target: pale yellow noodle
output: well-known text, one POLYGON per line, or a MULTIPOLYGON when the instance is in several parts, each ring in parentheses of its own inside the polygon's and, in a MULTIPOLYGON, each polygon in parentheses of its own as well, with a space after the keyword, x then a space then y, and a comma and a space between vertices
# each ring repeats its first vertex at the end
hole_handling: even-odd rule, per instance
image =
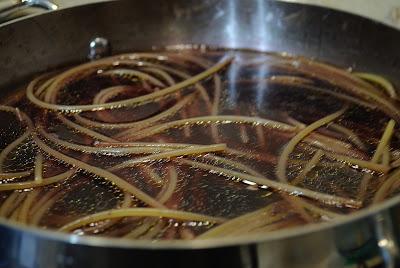
MULTIPOLYGON (((352 150, 352 145, 350 144, 334 138, 314 132, 309 135, 309 137, 305 137, 304 141, 312 145, 321 149, 338 153, 347 155, 351 154, 352 155, 354 154, 362 158, 364 156, 356 151, 352 150)), ((286 121, 293 125, 298 127, 298 129, 305 129, 306 125, 293 118, 289 116, 286 119, 286 121)), ((340 130, 348 134, 353 133, 348 129, 344 127, 340 130)), ((327 125, 330 126, 340 126, 336 124, 332 123, 327 125)), ((355 135, 354 133, 350 135, 355 135)))
MULTIPOLYGON (((164 70, 168 72, 184 79, 188 79, 192 76, 184 72, 173 68, 168 66, 153 63, 140 61, 142 62, 132 61, 130 61, 130 63, 134 63, 146 66, 149 66, 157 69, 164 70)), ((208 108, 211 112, 212 107, 210 103, 210 98, 208 94, 206 89, 199 83, 193 84, 197 91, 198 91, 208 107, 208 108)))
MULTIPOLYGON (((27 89, 27 97, 31 102, 40 107, 51 110, 60 111, 76 112, 89 111, 96 111, 108 109, 112 109, 129 106, 133 106, 147 103, 153 100, 162 98, 166 96, 174 93, 186 87, 191 86, 215 73, 219 71, 228 65, 232 61, 232 57, 221 61, 210 68, 188 79, 178 83, 174 85, 152 93, 142 96, 120 101, 103 104, 79 105, 60 105, 40 100, 34 94, 34 84, 30 84, 27 89)), ((50 87, 47 91, 52 97, 56 92, 58 87, 50 87)), ((52 84, 57 84, 57 80, 64 79, 66 74, 62 74, 64 75, 60 77, 52 84)))
POLYGON ((400 185, 400 181, 398 180, 394 182, 393 182, 388 191, 387 195, 392 193, 392 192, 397 190, 398 189, 400 185))
POLYGON ((285 147, 280 156, 278 162, 276 173, 277 178, 282 182, 287 182, 286 171, 290 153, 293 151, 297 144, 303 140, 307 136, 315 130, 331 122, 345 113, 345 109, 338 110, 339 111, 329 115, 321 119, 316 121, 308 126, 297 133, 295 137, 293 137, 285 147))
POLYGON ((166 202, 170 199, 174 192, 176 188, 178 177, 178 175, 176 169, 173 167, 172 166, 169 170, 168 175, 168 180, 163 188, 159 194, 158 193, 157 199, 159 202, 164 204, 166 202))
POLYGON ((222 88, 221 83, 221 79, 219 75, 214 75, 214 85, 215 83, 214 90, 214 97, 212 107, 211 115, 218 115, 219 111, 219 104, 221 100, 222 88))
POLYGON ((96 142, 94 145, 99 148, 109 147, 111 148, 115 148, 136 147, 144 147, 142 148, 149 147, 162 148, 175 149, 189 147, 201 146, 203 144, 196 144, 176 143, 167 143, 161 142, 163 143, 151 142, 96 142))
MULTIPOLYGON (((46 200, 42 202, 38 201, 41 203, 41 207, 35 206, 32 207, 32 212, 30 217, 28 220, 29 224, 37 226, 38 225, 39 225, 45 213, 58 201, 60 197, 64 196, 64 192, 59 192, 51 196, 46 200)), ((44 198, 46 197, 41 197, 44 198)))
POLYGON ((142 235, 148 230, 149 230, 154 223, 155 223, 155 219, 149 218, 145 218, 139 225, 139 226, 135 228, 131 231, 124 235, 124 238, 136 239, 142 235))
POLYGON ((315 222, 314 218, 311 216, 301 204, 297 202, 299 198, 300 197, 283 194, 284 195, 281 195, 283 199, 287 201, 293 210, 297 212, 302 219, 308 223, 311 222, 315 222))
POLYGON ((257 125, 256 128, 256 132, 259 145, 259 146, 263 147, 266 146, 266 141, 263 128, 261 127, 263 126, 257 125))
POLYGON ((57 183, 66 179, 72 175, 75 171, 71 170, 60 174, 58 175, 43 179, 41 182, 37 182, 36 180, 23 182, 15 183, 10 183, 0 184, 0 191, 16 190, 20 190, 34 188, 40 187, 48 185, 57 183))
POLYGON ((17 119, 21 122, 25 121, 24 120, 21 112, 19 108, 17 106, 15 109, 15 113, 17 117, 17 119))
MULTIPOLYGON (((36 225, 38 225, 43 216, 53 205, 56 202, 63 196, 66 194, 62 191, 61 191, 57 193, 50 192, 46 193, 38 202, 37 204, 32 207, 32 211, 31 215, 32 215, 29 220, 31 224, 36 225)), ((125 193, 124 198, 121 204, 120 205, 121 208, 127 208, 131 206, 132 201, 131 196, 129 193, 125 193)), ((105 225, 112 226, 115 222, 111 222, 111 221, 101 227, 104 229, 105 225)))
POLYGON ((388 165, 390 165, 391 155, 390 150, 388 144, 385 148, 385 149, 382 154, 382 159, 381 163, 384 165, 390 166, 388 165))
POLYGON ((396 90, 395 90, 393 86, 388 80, 381 76, 375 74, 369 73, 365 73, 357 72, 353 74, 369 82, 372 82, 381 86, 387 93, 391 98, 397 98, 396 90))
POLYGON ((185 156, 195 154, 201 154, 219 151, 224 151, 226 148, 226 144, 214 144, 216 145, 211 145, 197 146, 193 148, 190 147, 186 148, 169 151, 142 157, 130 160, 128 160, 109 169, 111 171, 113 171, 128 167, 130 167, 147 162, 156 160, 161 159, 167 159, 175 157, 185 156))
POLYGON ((107 71, 106 71, 101 74, 104 75, 110 75, 129 76, 134 76, 140 78, 138 79, 146 80, 152 84, 159 87, 165 87, 164 83, 162 82, 158 79, 146 73, 141 72, 136 70, 126 69, 115 69, 107 71))
MULTIPOLYGON (((239 170, 245 171, 252 175, 265 178, 262 174, 249 167, 248 166, 232 160, 212 155, 207 155, 204 157, 211 159, 218 161, 217 162, 225 164, 230 166, 236 169, 241 169, 239 170)), ((313 220, 306 212, 304 209, 305 208, 309 209, 312 205, 308 203, 304 204, 302 204, 306 202, 299 202, 301 201, 299 197, 294 198, 293 196, 288 196, 284 194, 285 195, 281 195, 283 199, 285 199, 302 217, 304 219, 309 222, 312 222, 313 220)), ((329 214, 329 211, 326 211, 326 214, 329 214)), ((320 209, 320 211, 325 211, 322 209, 320 209)))
POLYGON ((286 216, 286 213, 279 213, 274 215, 273 212, 276 204, 270 204, 270 205, 255 211, 247 213, 241 216, 231 219, 220 225, 211 229, 208 231, 196 237, 196 239, 206 239, 224 236, 232 235, 236 232, 237 233, 245 234, 249 229, 282 219, 286 216))
POLYGON ((283 220, 279 220, 271 223, 267 225, 255 228, 249 231, 249 233, 265 233, 288 228, 292 226, 295 226, 302 225, 291 219, 285 219, 283 220))
POLYGON ((146 208, 131 208, 129 209, 113 209, 93 214, 80 218, 61 227, 59 230, 64 232, 68 232, 80 227, 84 226, 90 223, 101 221, 107 219, 119 218, 128 217, 160 217, 173 219, 185 221, 194 221, 216 223, 221 223, 225 221, 223 218, 214 217, 195 213, 179 211, 175 210, 164 209, 146 208))
MULTIPOLYGON (((30 130, 28 130, 18 138, 11 143, 9 144, 1 151, 0 156, 0 172, 4 171, 3 170, 4 163, 6 159, 10 152, 11 152, 15 149, 25 140, 29 137, 31 133, 30 130)), ((26 171, 29 172, 28 174, 32 173, 29 171, 26 171)))
MULTIPOLYGON (((118 222, 119 222, 119 219, 114 219, 110 220, 107 220, 103 221, 100 223, 89 227, 84 229, 85 232, 89 232, 94 231, 104 230, 112 226, 118 222)), ((119 208, 128 208, 131 206, 132 202, 131 195, 128 193, 124 193, 124 198, 120 204, 119 203, 119 208)))
POLYGON ((295 202, 300 205, 304 208, 308 210, 321 216, 326 216, 332 219, 340 217, 343 217, 344 215, 333 212, 326 209, 323 209, 314 205, 313 205, 306 201, 301 198, 296 198, 295 202))
POLYGON ((340 155, 345 156, 349 158, 364 160, 366 158, 365 154, 357 150, 353 150, 352 146, 347 147, 343 147, 340 145, 331 143, 328 141, 317 140, 313 135, 314 133, 307 137, 301 142, 307 143, 310 147, 316 147, 313 149, 320 149, 325 152, 334 155, 340 155))
POLYGON ((296 126, 301 129, 304 129, 307 125, 303 123, 288 115, 286 111, 285 113, 287 118, 286 119, 287 122, 292 125, 296 126))
POLYGON ((396 123, 392 118, 388 123, 383 134, 375 152, 373 156, 372 161, 378 161, 382 154, 385 149, 385 147, 389 145, 391 138, 394 132, 394 128, 396 123))
POLYGON ((96 147, 77 144, 62 140, 51 134, 46 132, 40 125, 38 128, 38 133, 45 138, 50 141, 60 146, 70 149, 87 153, 101 154, 110 155, 123 155, 138 154, 153 153, 157 153, 165 151, 172 150, 172 148, 161 147, 151 146, 133 146, 127 147, 129 146, 109 147, 96 147))
MULTIPOLYGON (((56 195, 57 194, 56 190, 58 189, 53 189, 51 190, 41 194, 40 197, 35 204, 33 204, 31 209, 30 212, 31 215, 35 215, 38 210, 49 200, 51 199, 51 197, 56 195)), ((29 220, 30 221, 31 217, 29 220)))
POLYGON ((342 154, 347 155, 357 156, 361 158, 365 156, 364 155, 355 150, 352 150, 352 145, 350 144, 331 137, 319 134, 314 132, 304 139, 305 142, 309 143, 318 147, 323 150, 328 151, 334 152, 342 154), (323 146, 318 146, 320 145, 317 143, 319 143, 323 146))
POLYGON ((179 233, 181 238, 185 240, 191 240, 195 238, 196 236, 191 230, 184 227, 182 227, 181 229, 180 227, 179 233))
POLYGON ((27 223, 30 210, 31 207, 33 202, 40 192, 36 189, 32 190, 34 191, 29 192, 23 203, 21 207, 20 212, 18 216, 18 221, 22 223, 27 223))
MULTIPOLYGON (((219 104, 221 97, 221 79, 219 75, 214 75, 214 82, 215 86, 214 93, 214 97, 212 107, 211 115, 215 116, 218 115, 219 111, 219 104)), ((218 126, 216 125, 212 125, 211 128, 212 137, 216 143, 220 142, 220 140, 218 132, 218 126)))
POLYGON ((17 221, 18 219, 19 213, 20 215, 21 207, 19 206, 17 206, 13 211, 9 217, 8 219, 12 221, 17 221))
MULTIPOLYGON (((34 93, 36 97, 37 96, 39 97, 43 94, 41 93, 45 93, 48 87, 53 83, 57 76, 47 79, 34 93)), ((38 81, 42 80, 43 77, 49 75, 47 74, 40 76, 37 78, 37 82, 38 81)))
POLYGON ((18 116, 18 113, 20 113, 17 108, 5 105, 0 105, 0 111, 11 113, 15 114, 15 116, 19 119, 17 120, 21 120, 18 118, 21 116, 18 116))
POLYGON ((154 171, 154 169, 146 165, 145 164, 142 168, 147 174, 148 172, 149 177, 156 183, 159 184, 163 183, 163 179, 154 171))
MULTIPOLYGON (((197 94, 190 94, 183 99, 178 101, 176 104, 164 111, 152 117, 137 121, 133 122, 125 123, 108 123, 98 122, 81 116, 77 114, 74 116, 77 122, 81 123, 88 126, 107 129, 111 129, 128 128, 132 131, 132 129, 141 129, 147 127, 156 122, 161 120, 172 116, 185 106, 191 102, 192 102, 196 95, 197 94)), ((123 132, 119 132, 115 137, 121 136, 123 132)))
POLYGON ((230 232, 226 231, 223 233, 216 235, 212 235, 207 232, 207 237, 204 237, 201 235, 200 239, 219 238, 223 239, 225 237, 235 237, 244 235, 257 232, 266 232, 267 230, 271 230, 271 227, 275 227, 278 222, 279 224, 280 229, 281 229, 285 228, 283 224, 284 223, 290 222, 291 218, 287 219, 286 215, 282 213, 279 214, 273 215, 274 216, 270 217, 268 221, 266 219, 248 223, 247 225, 243 225, 236 229, 231 230, 230 232))
POLYGON ((370 161, 361 160, 359 159, 346 156, 329 152, 324 152, 324 155, 329 158, 342 162, 343 162, 352 166, 356 166, 362 168, 367 169, 371 171, 374 171, 382 173, 388 173, 390 170, 390 166, 387 166, 382 164, 374 163, 370 161))
POLYGON ((174 79, 166 72, 162 70, 157 68, 147 67, 148 68, 143 68, 141 69, 147 72, 150 72, 154 74, 156 74, 160 76, 171 86, 175 84, 176 83, 174 79))
POLYGON ((21 112, 18 108, 10 107, 11 106, 0 105, 0 111, 10 112, 15 114, 18 120, 26 124, 27 128, 25 132, 21 136, 11 143, 4 148, 0 154, 0 172, 2 176, 0 178, 3 179, 18 178, 25 177, 31 174, 31 171, 16 172, 10 173, 1 173, 3 169, 4 162, 10 152, 14 150, 21 143, 30 136, 32 127, 33 129, 33 124, 29 117, 25 113, 21 112))
POLYGON ((25 113, 21 111, 17 108, 12 107, 4 105, 0 105, 0 111, 4 111, 14 113, 18 119, 20 121, 26 124, 26 125, 28 129, 29 130, 33 128, 33 123, 30 119, 25 113))
POLYGON ((332 123, 333 124, 329 124, 328 127, 333 129, 341 133, 342 133, 352 142, 359 148, 362 150, 366 150, 366 147, 364 143, 354 132, 349 129, 338 124, 332 123))
MULTIPOLYGON (((154 68, 145 68, 143 69, 160 75, 161 76, 168 82, 169 86, 176 84, 174 79, 166 72, 162 70, 154 68)), ((191 132, 189 127, 184 127, 184 133, 185 137, 190 137, 191 133, 189 132, 191 132)), ((184 108, 180 111, 182 118, 187 118, 187 110, 186 112, 184 108)), ((178 91, 177 96, 178 100, 182 98, 182 94, 179 92, 178 91)), ((141 128, 143 128, 142 126, 141 128)))
POLYGON ((217 167, 212 165, 206 164, 184 159, 179 160, 188 165, 202 169, 216 174, 238 179, 251 181, 260 185, 264 185, 272 188, 276 190, 299 196, 303 196, 311 198, 323 203, 330 205, 345 206, 357 208, 361 207, 362 202, 355 200, 347 198, 326 194, 295 186, 284 183, 279 182, 263 177, 254 176, 249 174, 234 171, 223 168, 217 167))
POLYGON ((244 143, 248 143, 249 141, 250 140, 245 126, 241 124, 239 128, 240 130, 240 137, 242 142, 244 143))
POLYGON ((384 182, 379 188, 374 195, 372 203, 374 204, 382 201, 389 195, 391 191, 395 190, 394 188, 393 190, 393 185, 397 185, 400 181, 400 168, 396 168, 385 180, 384 182))
POLYGON ((250 174, 261 177, 263 176, 262 174, 250 167, 237 161, 232 160, 224 157, 220 157, 212 154, 208 154, 203 156, 205 158, 210 159, 214 161, 219 164, 223 164, 239 170, 244 171, 250 174))
POLYGON ((16 191, 15 191, 9 195, 2 204, 0 208, 0 216, 3 217, 7 216, 9 212, 10 207, 14 205, 16 200, 20 195, 20 193, 16 191))
POLYGON ((41 184, 43 181, 43 155, 39 153, 38 153, 35 160, 34 178, 35 182, 39 184, 41 184))
POLYGON ((314 82, 313 80, 301 77, 286 75, 274 75, 267 79, 271 82, 276 83, 283 83, 291 85, 292 84, 298 85, 309 84, 313 84, 314 82))
MULTIPOLYGON (((204 86, 203 86, 199 83, 194 84, 194 86, 200 94, 202 98, 205 102, 209 110, 213 109, 212 108, 212 106, 209 95, 207 92, 207 91, 204 86)), ((164 66, 160 66, 160 69, 164 69, 168 70, 172 73, 180 77, 185 79, 189 79, 191 76, 188 74, 184 72, 178 70, 167 68, 164 66)))
POLYGON ((140 239, 146 240, 147 239, 152 239, 159 234, 165 225, 165 223, 161 220, 157 220, 155 224, 144 234, 140 236, 140 239))
POLYGON ((63 161, 68 164, 73 166, 77 168, 83 169, 89 172, 105 179, 113 183, 118 187, 123 190, 132 194, 137 198, 141 200, 151 206, 159 208, 164 208, 164 206, 154 199, 136 187, 132 185, 118 176, 105 170, 88 164, 68 156, 53 149, 48 146, 43 142, 35 135, 33 137, 36 143, 43 151, 52 156, 63 161))
POLYGON ((19 192, 12 205, 11 203, 8 208, 7 214, 8 218, 16 221, 20 211, 20 206, 26 197, 27 193, 25 192, 19 192))
POLYGON ((144 58, 156 59, 158 60, 162 59, 166 59, 166 57, 162 55, 149 53, 130 53, 128 54, 124 54, 110 57, 79 65, 68 70, 58 75, 53 83, 49 87, 44 98, 46 102, 55 102, 58 92, 65 83, 68 82, 68 78, 73 77, 80 75, 94 72, 99 68, 110 66, 119 61, 125 58, 133 59, 144 58))
POLYGON ((172 128, 181 127, 187 125, 199 125, 215 123, 216 124, 243 123, 255 125, 260 125, 269 128, 284 131, 292 132, 296 130, 296 128, 281 122, 266 119, 262 118, 243 116, 227 115, 221 115, 219 116, 208 116, 196 117, 185 119, 178 120, 158 125, 145 129, 138 131, 126 132, 124 140, 133 139, 139 139, 160 133, 164 131, 172 128))
POLYGON ((296 185, 303 181, 304 179, 311 170, 317 165, 321 158, 324 154, 322 150, 318 150, 313 156, 309 162, 306 165, 297 177, 290 182, 292 185, 296 185))
POLYGON ((395 167, 399 167, 400 165, 400 158, 391 162, 390 166, 395 167))
MULTIPOLYGON (((370 162, 375 164, 378 163, 386 147, 389 146, 391 138, 393 134, 395 125, 395 122, 392 118, 387 124, 387 125, 382 136, 374 154, 370 162)), ((365 197, 368 187, 370 181, 372 177, 371 174, 365 174, 362 179, 359 187, 358 198, 359 200, 363 200, 365 197)))
POLYGON ((101 141, 113 142, 117 142, 118 141, 114 139, 97 132, 89 129, 73 122, 65 117, 61 115, 58 115, 58 119, 69 127, 81 133, 83 133, 91 137, 101 141))
POLYGON ((124 192, 124 198, 121 204, 120 205, 121 208, 128 208, 132 205, 132 201, 131 194, 126 192, 125 194, 124 192))
POLYGON ((287 88, 294 89, 298 89, 302 90, 306 89, 314 91, 323 94, 327 94, 346 101, 352 103, 365 107, 372 109, 376 109, 378 105, 361 100, 352 96, 336 92, 332 90, 326 89, 322 89, 312 85, 294 83, 288 84, 287 81, 284 83, 281 82, 283 81, 273 81, 269 79, 265 80, 268 82, 278 83, 282 83, 283 85, 289 85, 291 86, 287 88))
POLYGON ((397 120, 400 118, 400 113, 396 104, 385 95, 370 84, 355 76, 348 72, 323 63, 298 58, 296 62, 296 66, 293 66, 294 62, 291 60, 286 60, 286 66, 290 66, 298 72, 301 72, 308 75, 317 76, 321 79, 339 87, 346 91, 348 91, 371 103, 375 103, 379 109, 397 120), (324 74, 329 73, 329 76, 324 74))
POLYGON ((21 172, 14 172, 4 173, 0 173, 0 178, 1 180, 10 179, 16 179, 29 176, 33 172, 29 171, 23 171, 21 172))
POLYGON ((122 85, 124 86, 115 86, 103 89, 94 97, 92 103, 94 104, 98 104, 105 103, 107 99, 111 98, 121 93, 126 91, 127 87, 128 86, 122 85))

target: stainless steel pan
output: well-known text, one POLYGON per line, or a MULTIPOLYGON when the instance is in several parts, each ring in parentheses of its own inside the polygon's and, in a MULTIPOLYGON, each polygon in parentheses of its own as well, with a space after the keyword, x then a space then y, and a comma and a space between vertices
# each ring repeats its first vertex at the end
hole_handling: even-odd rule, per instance
MULTIPOLYGON (((288 52, 313 57, 336 64, 384 74, 400 86, 400 32, 375 22, 357 16, 317 7, 281 2, 273 2, 261 0, 208 0, 204 1, 188 0, 152 0, 137 0, 102 3, 67 9, 4 24, 0 29, 0 89, 11 92, 16 84, 40 72, 73 62, 83 61, 87 58, 89 43, 96 36, 106 37, 112 45, 114 53, 150 49, 154 46, 177 44, 198 43, 224 47, 288 52)), ((337 222, 280 231, 271 234, 205 241, 162 241, 157 243, 64 235, 9 223, 0 219, 0 267, 192 267, 349 267, 362 264, 380 267, 394 267, 398 265, 398 250, 400 219, 400 196, 377 206, 357 213, 337 222)))
POLYGON ((37 8, 47 10, 55 10, 59 7, 52 2, 47 0, 2 0, 0 3, 0 23, 7 21, 27 14, 23 13, 30 8, 37 8))

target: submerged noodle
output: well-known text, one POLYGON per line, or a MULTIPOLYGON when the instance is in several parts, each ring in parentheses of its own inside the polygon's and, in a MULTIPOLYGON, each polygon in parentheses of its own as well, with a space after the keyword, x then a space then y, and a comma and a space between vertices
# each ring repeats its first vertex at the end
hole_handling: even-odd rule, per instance
POLYGON ((334 220, 370 204, 380 202, 396 193, 400 186, 398 160, 395 153, 398 143, 395 124, 400 117, 396 89, 387 79, 371 73, 353 73, 322 63, 299 57, 239 51, 206 51, 172 51, 123 54, 79 65, 73 68, 41 75, 28 84, 25 97, 12 101, 16 107, 0 105, 0 111, 12 115, 10 125, 19 129, 10 133, 6 130, 0 158, 0 216, 22 223, 79 234, 112 236, 134 239, 208 239, 256 233, 263 233, 296 226, 334 220), (357 121, 361 113, 370 114, 370 121, 388 122, 382 135, 375 125, 357 121))

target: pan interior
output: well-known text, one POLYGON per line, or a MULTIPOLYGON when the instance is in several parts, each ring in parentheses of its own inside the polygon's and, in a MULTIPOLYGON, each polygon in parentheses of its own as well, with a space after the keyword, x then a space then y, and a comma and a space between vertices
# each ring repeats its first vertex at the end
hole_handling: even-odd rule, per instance
POLYGON ((384 84, 349 70, 327 65, 305 58, 276 53, 264 53, 246 50, 213 49, 202 46, 180 46, 160 51, 126 54, 95 62, 76 72, 68 72, 69 67, 45 74, 19 90, 20 94, 4 96, 2 104, 19 110, 2 109, 3 122, 1 136, 3 182, 0 186, 2 203, 0 213, 9 220, 52 230, 72 231, 76 234, 150 240, 165 240, 228 237, 272 232, 283 229, 335 220, 396 194, 399 185, 392 183, 385 191, 380 190, 397 170, 390 168, 399 156, 399 139, 391 132, 380 155, 376 156, 383 134, 389 132, 390 120, 394 123, 398 115, 391 107, 395 102, 384 84), (289 144, 308 127, 327 117, 332 117, 295 143, 286 160, 283 156, 289 144), (78 220, 91 215, 100 215, 98 219, 80 225, 78 220), (120 212, 122 216, 100 217, 103 211, 120 212), (202 74, 206 75, 191 84, 179 87, 183 83, 202 74), (33 131, 11 149, 12 143, 28 131, 33 131), (159 214, 164 209, 193 214, 159 214), (30 171, 29 175, 11 177, 7 175, 30 171), (66 175, 53 183, 43 183, 60 175, 66 175), (55 99, 50 93, 53 87, 59 89, 55 99), (32 89, 33 97, 26 98, 27 87, 32 89), (179 89, 164 95, 160 93, 175 87, 179 89), (128 189, 114 176, 134 187, 128 189), (31 127, 23 113, 33 121, 31 127), (145 211, 141 217, 138 213, 142 207, 145 211), (151 205, 159 210, 147 210, 151 205), (146 98, 158 94, 163 97, 146 98), (366 176, 368 182, 362 191, 366 176))

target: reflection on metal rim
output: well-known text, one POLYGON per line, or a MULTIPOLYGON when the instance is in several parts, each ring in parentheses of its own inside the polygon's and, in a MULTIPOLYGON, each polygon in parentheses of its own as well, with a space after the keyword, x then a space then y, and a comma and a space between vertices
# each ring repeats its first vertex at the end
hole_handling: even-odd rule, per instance
POLYGON ((134 241, 130 239, 116 238, 109 238, 85 236, 81 236, 70 234, 66 234, 54 231, 40 229, 13 222, 0 218, 0 223, 10 229, 17 231, 27 232, 37 236, 51 240, 56 240, 63 241, 68 243, 95 246, 104 246, 114 248, 137 248, 160 249, 197 249, 244 245, 253 243, 264 242, 298 236, 319 231, 322 231, 346 225, 368 217, 372 217, 376 214, 400 203, 400 195, 375 206, 361 210, 352 214, 331 222, 321 223, 297 227, 290 229, 280 230, 265 234, 258 234, 229 237, 222 239, 210 239, 185 241, 181 240, 165 241, 157 241, 157 243, 149 241, 134 241))

